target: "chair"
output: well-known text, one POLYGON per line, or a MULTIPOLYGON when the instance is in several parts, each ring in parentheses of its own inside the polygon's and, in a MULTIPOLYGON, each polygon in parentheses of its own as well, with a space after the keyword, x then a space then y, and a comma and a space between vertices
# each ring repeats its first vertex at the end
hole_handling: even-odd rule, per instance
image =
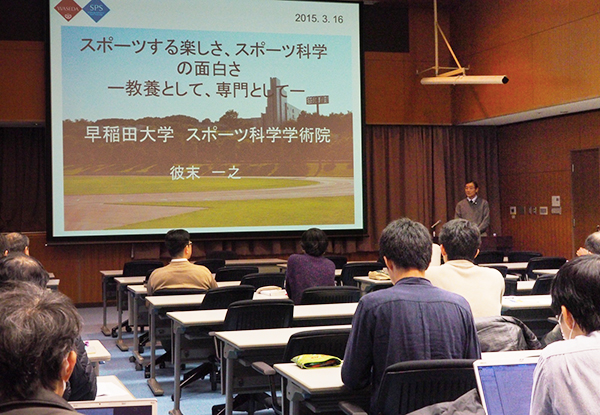
MULTIPOLYGON (((290 362, 293 357, 303 354, 324 354, 334 356, 343 359, 347 342, 351 329, 349 328, 335 329, 309 330, 296 333, 290 336, 282 358, 281 362, 290 362)), ((280 384, 277 380, 276 373, 272 366, 264 362, 255 362, 251 364, 255 370, 269 378, 270 392, 270 396, 266 396, 264 400, 265 406, 273 409, 277 415, 282 414, 282 401, 281 397, 277 397, 277 391, 280 384)))
MULTIPOLYGON (((123 277, 140 276, 148 276, 153 270, 164 266, 161 260, 135 260, 124 263, 122 274, 123 277)), ((116 326, 111 329, 111 333, 112 337, 117 337, 118 330, 125 327, 127 331, 131 331, 129 321, 127 319, 121 323, 121 327, 116 326)), ((122 300, 122 310, 128 310, 128 300, 126 295, 122 300)))
POLYGON ((330 260, 335 264, 335 268, 338 269, 342 269, 343 267, 348 261, 346 256, 338 255, 327 255, 324 257, 330 260))
POLYGON ((255 273, 249 274, 243 276, 241 280, 241 284, 246 285, 250 285, 254 286, 255 290, 262 287, 267 286, 275 286, 279 287, 283 289, 285 286, 285 273, 255 273))
POLYGON ((229 281, 241 281, 242 277, 248 274, 258 273, 259 271, 258 267, 254 266, 227 266, 220 268, 216 271, 215 278, 216 282, 229 281))
POLYGON ((502 274, 503 278, 506 278, 508 271, 508 267, 506 266, 496 265, 492 266, 486 265, 486 267, 495 269, 499 271, 502 274))
POLYGON ((242 300, 251 300, 253 297, 255 289, 250 285, 238 285, 240 286, 218 287, 209 289, 206 293, 202 303, 197 309, 205 310, 208 309, 226 309, 233 303, 242 300))
POLYGON ((562 257, 534 257, 529 260, 525 273, 526 279, 536 279, 537 275, 532 271, 542 269, 557 269, 561 267, 566 262, 566 258, 562 257))
POLYGON ((303 291, 300 303, 302 305, 317 304, 340 303, 347 303, 358 302, 360 298, 360 290, 358 287, 348 286, 322 286, 318 287, 312 287, 308 288, 303 291))
POLYGON ((218 269, 226 266, 226 264, 225 259, 217 258, 212 258, 210 259, 206 259, 200 260, 193 262, 197 265, 202 265, 206 267, 210 270, 210 272, 214 274, 218 269))
POLYGON ((223 250, 219 251, 211 251, 206 253, 206 258, 209 259, 216 259, 214 258, 227 260, 238 259, 238 255, 233 251, 229 250, 223 250))
POLYGON ((529 295, 545 295, 550 294, 550 290, 555 277, 555 275, 551 274, 544 274, 546 275, 539 276, 536 280, 532 289, 529 295))
POLYGON ((508 279, 505 278, 504 282, 505 284, 505 289, 504 296, 513 296, 517 295, 517 288, 518 280, 508 279))
MULTIPOLYGON (((230 305, 227 310, 223 325, 223 330, 240 330, 263 329, 292 327, 294 304, 292 300, 288 299, 271 299, 269 300, 248 300, 238 301, 230 305)), ((247 411, 249 415, 253 414, 257 408, 255 404, 263 402, 264 394, 244 393, 235 396, 233 404, 234 411, 247 411)), ((221 413, 224 409, 225 405, 216 405, 212 407, 212 414, 221 413)))
MULTIPOLYGON (((385 370, 377 396, 373 413, 391 415, 403 415, 429 405, 441 402, 452 401, 477 386, 473 366, 474 359, 446 359, 441 360, 406 361, 394 364, 390 366, 385 370)), ((339 405, 343 412, 350 415, 365 414, 364 410, 351 403, 342 401, 339 405)))
POLYGON ((358 262, 356 263, 350 263, 343 266, 341 273, 340 279, 342 285, 347 286, 358 286, 357 282, 353 280, 355 276, 367 276, 370 271, 376 271, 385 268, 385 264, 378 262, 358 262))
POLYGON ((501 263, 504 261, 504 253, 501 251, 483 251, 478 254, 475 258, 474 263, 477 264, 501 263))
POLYGON ((532 251, 512 251, 507 254, 508 259, 508 262, 527 262, 532 258, 537 257, 541 257, 543 253, 532 251))

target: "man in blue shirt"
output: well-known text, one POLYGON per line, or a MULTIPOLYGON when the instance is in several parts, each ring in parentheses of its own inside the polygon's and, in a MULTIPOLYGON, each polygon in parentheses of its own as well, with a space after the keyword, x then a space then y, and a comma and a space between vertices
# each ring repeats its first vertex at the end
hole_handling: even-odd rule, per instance
POLYGON ((380 241, 380 254, 385 260, 393 287, 366 295, 359 302, 352 324, 352 329, 346 350, 342 370, 342 379, 345 385, 353 389, 361 389, 372 383, 371 413, 372 412, 383 373, 389 365, 402 361, 438 359, 478 359, 481 354, 475 326, 469 304, 462 296, 434 287, 423 275, 430 262, 432 241, 427 230, 422 224, 403 218, 390 223, 383 231, 380 241))

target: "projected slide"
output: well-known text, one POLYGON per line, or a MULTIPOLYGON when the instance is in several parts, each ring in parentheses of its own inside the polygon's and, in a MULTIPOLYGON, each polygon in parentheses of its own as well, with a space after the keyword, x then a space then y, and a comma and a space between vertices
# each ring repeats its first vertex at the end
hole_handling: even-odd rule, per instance
POLYGON ((52 237, 128 236, 162 234, 170 228, 183 227, 198 235, 255 232, 299 231, 315 226, 326 230, 357 231, 363 228, 363 200, 359 23, 358 4, 267 0, 90 0, 50 0, 50 71, 52 174, 52 237))

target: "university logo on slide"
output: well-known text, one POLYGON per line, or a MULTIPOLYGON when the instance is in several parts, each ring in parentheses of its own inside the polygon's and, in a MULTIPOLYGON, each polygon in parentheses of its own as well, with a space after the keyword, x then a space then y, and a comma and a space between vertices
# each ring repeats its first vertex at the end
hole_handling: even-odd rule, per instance
POLYGON ((96 23, 106 15, 110 10, 101 0, 91 0, 83 9, 96 23))
POLYGON ((82 10, 80 6, 72 0, 63 0, 55 6, 55 10, 60 14, 68 21, 69 21, 82 10))

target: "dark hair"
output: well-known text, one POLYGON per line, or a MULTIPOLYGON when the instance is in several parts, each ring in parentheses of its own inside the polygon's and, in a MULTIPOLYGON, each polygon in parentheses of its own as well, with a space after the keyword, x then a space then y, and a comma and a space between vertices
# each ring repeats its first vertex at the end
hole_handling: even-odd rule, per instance
POLYGON ((301 238, 301 246, 304 251, 309 255, 316 257, 322 256, 325 252, 327 248, 328 244, 328 239, 325 233, 321 229, 315 228, 311 228, 304 232, 301 238))
POLYGON ((600 232, 595 232, 591 234, 586 238, 584 247, 590 252, 594 254, 600 254, 600 232))
POLYGON ((469 184, 469 183, 473 183, 473 184, 476 190, 477 189, 479 188, 478 183, 474 180, 468 180, 465 184, 465 186, 469 184))
POLYGON ((63 362, 70 351, 74 349, 74 343, 81 330, 81 319, 71 301, 63 294, 44 289, 34 284, 25 282, 11 281, 3 286, 0 292, 0 371, 0 401, 29 399, 41 388, 53 391, 59 381, 63 362))
POLYGON ((473 223, 464 219, 454 219, 444 224, 439 235, 439 242, 444 248, 449 260, 463 259, 473 261, 481 244, 481 238, 479 228, 473 223))
POLYGON ((49 275, 40 262, 36 259, 20 252, 10 253, 7 256, 0 258, 0 285, 11 280, 32 282, 45 289, 49 279, 49 275))
POLYGON ((5 235, 0 233, 0 257, 2 257, 3 256, 5 251, 8 249, 5 235))
POLYGON ((186 230, 182 229, 174 229, 168 231, 165 238, 165 243, 168 251, 171 257, 177 257, 181 256, 183 251, 190 241, 190 235, 186 230))
POLYGON ((551 288, 552 308, 556 314, 560 314, 560 307, 564 305, 572 314, 577 324, 587 333, 600 330, 600 256, 596 255, 584 255, 566 263, 559 270, 554 280, 551 288))
POLYGON ((14 232, 6 234, 6 248, 10 252, 25 252, 25 250, 29 245, 29 239, 27 236, 17 232, 14 232))
POLYGON ((431 260, 432 250, 432 242, 431 237, 424 225, 406 218, 402 218, 392 222, 383 230, 379 243, 380 247, 380 256, 385 257, 393 262, 397 266, 404 269, 409 269, 413 268, 422 271, 427 269, 431 260))

